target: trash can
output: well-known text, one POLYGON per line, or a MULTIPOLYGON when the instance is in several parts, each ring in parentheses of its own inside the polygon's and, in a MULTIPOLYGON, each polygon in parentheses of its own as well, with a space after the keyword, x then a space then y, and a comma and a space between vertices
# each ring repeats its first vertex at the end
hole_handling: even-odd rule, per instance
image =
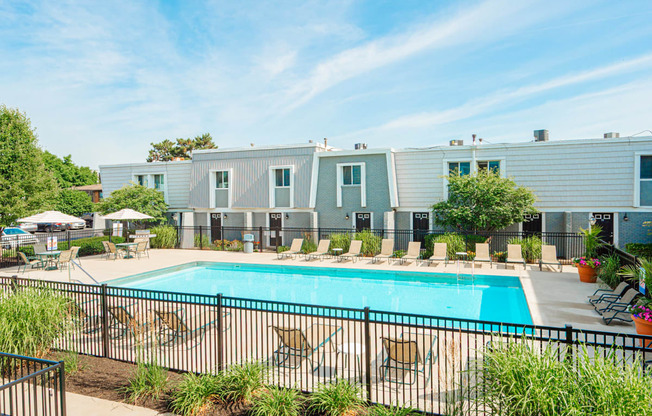
POLYGON ((243 237, 244 249, 244 253, 253 253, 254 239, 254 235, 252 234, 245 234, 243 237))

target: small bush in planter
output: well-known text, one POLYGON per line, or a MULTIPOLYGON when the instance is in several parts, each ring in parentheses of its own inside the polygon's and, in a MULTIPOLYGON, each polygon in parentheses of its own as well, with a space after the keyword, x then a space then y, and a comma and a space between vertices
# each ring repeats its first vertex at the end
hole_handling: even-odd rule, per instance
POLYGON ((301 249, 301 252, 305 254, 310 253, 316 251, 317 247, 316 243, 312 241, 311 237, 308 235, 306 235, 303 241, 301 249))
POLYGON ((360 413, 364 408, 365 402, 362 398, 362 391, 359 385, 348 380, 342 379, 337 379, 334 383, 326 385, 321 385, 316 392, 312 393, 309 398, 308 413, 329 416, 348 416, 360 413))
POLYGON ((507 252, 503 251, 497 251, 492 254, 493 260, 495 262, 505 262, 507 258, 507 252))
POLYGON ((262 393, 253 403, 251 411, 251 416, 299 416, 303 408, 302 399, 298 390, 290 389, 283 389, 278 387, 272 386, 262 393))
POLYGON ((157 400, 168 390, 168 370, 155 364, 152 364, 139 362, 135 370, 133 375, 129 380, 129 385, 121 390, 127 395, 127 400, 135 404, 144 400, 150 399, 157 400))
POLYGON ((196 375, 193 373, 187 373, 182 381, 177 387, 173 395, 173 399, 171 404, 171 408, 174 412, 184 416, 192 416, 201 414, 212 406, 219 392, 219 377, 211 375, 196 375))
POLYGON ((620 283, 621 279, 618 273, 620 269, 620 259, 617 255, 613 254, 609 256, 604 256, 600 257, 601 266, 598 270, 598 277, 606 284, 610 287, 614 288, 620 283))

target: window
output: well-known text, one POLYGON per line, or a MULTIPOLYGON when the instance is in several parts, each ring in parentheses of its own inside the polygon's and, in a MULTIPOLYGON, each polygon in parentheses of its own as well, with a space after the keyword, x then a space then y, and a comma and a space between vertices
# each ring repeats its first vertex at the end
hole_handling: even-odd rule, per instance
POLYGON ((216 173, 216 180, 215 184, 217 189, 228 189, 229 187, 229 178, 228 171, 219 171, 217 172, 216 173))
POLYGON ((148 187, 148 176, 146 175, 136 175, 136 183, 137 183, 142 186, 148 187))
POLYGON ((478 161, 478 170, 487 169, 488 169, 495 173, 500 173, 500 161, 478 161))
POLYGON ((361 185, 361 165, 348 165, 342 167, 342 173, 343 185, 361 185))
POLYGON ((156 174, 158 175, 153 175, 154 181, 154 188, 162 192, 164 191, 165 180, 164 179, 164 175, 160 174, 156 174))
POLYGON ((457 175, 462 176, 469 175, 470 173, 470 162, 449 162, 448 166, 449 168, 449 174, 452 175, 457 175))
POLYGON ((290 169, 288 168, 284 168, 280 169, 276 169, 275 172, 275 186, 278 187, 290 187, 290 169))
POLYGON ((639 178, 640 194, 640 206, 652 206, 652 155, 644 155, 640 157, 640 174, 639 178))

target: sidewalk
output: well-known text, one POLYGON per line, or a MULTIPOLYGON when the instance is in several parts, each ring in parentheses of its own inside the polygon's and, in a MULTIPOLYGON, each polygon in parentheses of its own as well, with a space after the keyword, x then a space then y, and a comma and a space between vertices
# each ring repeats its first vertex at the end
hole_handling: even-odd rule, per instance
POLYGON ((118 415, 137 416, 151 416, 164 415, 173 416, 173 413, 160 413, 154 410, 142 407, 130 405, 123 403, 87 396, 66 392, 66 399, 67 415, 72 416, 114 416, 118 415))

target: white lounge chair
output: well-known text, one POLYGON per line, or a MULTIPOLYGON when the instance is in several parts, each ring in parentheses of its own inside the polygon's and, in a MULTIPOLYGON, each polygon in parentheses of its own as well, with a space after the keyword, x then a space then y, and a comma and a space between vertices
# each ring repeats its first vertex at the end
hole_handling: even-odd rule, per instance
POLYGON ((297 255, 301 254, 301 250, 303 243, 303 239, 297 238, 298 239, 293 239, 290 249, 286 251, 280 253, 276 253, 279 260, 287 258, 295 258, 298 256, 297 255))
POLYGON ((522 264, 525 271, 526 263, 522 256, 522 249, 521 245, 517 244, 508 244, 508 251, 507 255, 506 264, 512 263, 513 264, 522 264))
POLYGON ((475 262, 490 262, 490 268, 492 268, 492 260, 489 253, 489 243, 476 243, 475 248, 475 256, 473 260, 473 264, 475 267, 475 262))
POLYGON ((315 258, 319 258, 321 262, 325 256, 329 256, 329 252, 330 240, 320 240, 316 251, 309 253, 305 254, 305 260, 308 261, 315 258))
POLYGON ((350 245, 348 252, 341 255, 337 257, 338 263, 346 259, 349 259, 355 262, 357 258, 361 257, 362 240, 351 240, 350 245))
POLYGON ((394 253, 394 239, 382 239, 381 252, 372 258, 372 263, 381 262, 386 259, 389 263, 389 259, 393 257, 394 253))
POLYGON ((408 249, 405 255, 397 259, 401 263, 399 264, 404 264, 411 261, 416 261, 420 258, 421 242, 409 242, 408 249))
POLYGON ((447 243, 434 243, 433 248, 433 255, 427 259, 421 260, 428 263, 427 264, 429 267, 431 263, 435 262, 439 263, 443 261, 447 264, 449 259, 447 253, 447 243))
POLYGON ((556 250, 556 246, 552 245, 542 245, 542 253, 541 258, 539 261, 539 266, 541 271, 543 265, 554 265, 558 266, 559 272, 562 273, 562 264, 557 258, 556 250))

